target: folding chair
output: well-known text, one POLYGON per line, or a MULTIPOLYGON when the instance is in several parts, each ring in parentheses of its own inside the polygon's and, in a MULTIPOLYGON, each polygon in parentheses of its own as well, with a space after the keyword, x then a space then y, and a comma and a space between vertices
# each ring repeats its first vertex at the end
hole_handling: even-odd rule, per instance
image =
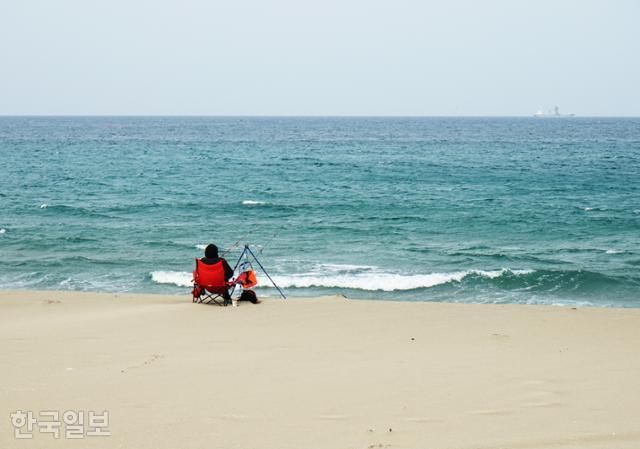
POLYGON ((221 261, 211 265, 203 263, 200 259, 196 259, 196 268, 193 272, 193 287, 192 294, 194 303, 198 303, 207 304, 214 303, 221 306, 227 306, 231 301, 229 292, 229 288, 233 286, 233 282, 226 282, 224 276, 224 268, 221 261), (218 300, 222 297, 222 301, 218 300))

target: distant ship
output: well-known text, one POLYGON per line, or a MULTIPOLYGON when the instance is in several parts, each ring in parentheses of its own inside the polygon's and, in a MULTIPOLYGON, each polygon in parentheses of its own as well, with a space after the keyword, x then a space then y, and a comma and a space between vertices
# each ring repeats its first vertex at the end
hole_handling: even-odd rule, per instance
POLYGON ((558 105, 557 107, 556 105, 553 111, 549 110, 547 114, 541 110, 539 110, 532 116, 536 117, 573 117, 576 115, 572 113, 567 114, 561 113, 560 113, 558 105))

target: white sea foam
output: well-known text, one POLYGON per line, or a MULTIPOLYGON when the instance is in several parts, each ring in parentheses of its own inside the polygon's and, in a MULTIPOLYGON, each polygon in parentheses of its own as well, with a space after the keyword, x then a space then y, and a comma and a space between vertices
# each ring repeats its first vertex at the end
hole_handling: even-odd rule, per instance
POLYGON ((192 274, 188 272, 166 271, 155 271, 150 273, 152 280, 157 283, 164 284, 172 284, 183 287, 188 287, 192 285, 192 274))
POLYGON ((196 244, 195 247, 197 249, 203 250, 207 248, 205 247, 208 245, 202 244, 196 244))
POLYGON ((41 207, 39 208, 44 209, 48 207, 48 204, 44 203, 39 206, 41 207))
POLYGON ((344 288, 372 291, 385 291, 408 290, 420 288, 426 288, 445 283, 462 280, 466 274, 464 271, 459 273, 435 273, 423 275, 404 275, 388 273, 322 276, 304 275, 280 276, 274 276, 275 281, 281 288, 306 288, 311 287, 344 288))
POLYGON ((610 249, 608 249, 604 252, 607 254, 619 254, 623 252, 622 250, 610 249))
POLYGON ((606 211, 608 207, 604 206, 594 206, 592 207, 584 207, 583 210, 588 212, 593 211, 606 211))
POLYGON ((2 228, 1 230, 0 228, 0 234, 4 234, 6 233, 6 229, 2 228))
POLYGON ((265 205, 266 203, 265 201, 249 200, 246 200, 242 201, 243 206, 244 205, 265 205))
POLYGON ((286 276, 275 276, 274 280, 281 288, 289 288, 293 287, 300 288, 316 287, 335 288, 345 288, 372 291, 391 291, 412 290, 420 288, 428 288, 452 282, 459 282, 469 275, 477 275, 493 279, 508 273, 519 275, 531 273, 533 270, 511 270, 504 269, 492 271, 473 270, 445 273, 415 274, 406 275, 380 272, 375 272, 356 274, 334 275, 327 276, 306 274, 286 276))
POLYGON ((47 284, 52 280, 56 279, 56 288, 64 290, 94 291, 115 292, 124 292, 131 291, 131 283, 124 281, 120 276, 110 273, 100 274, 82 273, 80 272, 60 280, 55 274, 46 274, 40 278, 36 272, 35 281, 30 285, 40 285, 47 284))
MULTIPOLYGON (((381 272, 372 272, 353 274, 337 274, 323 275, 315 273, 309 273, 273 276, 275 283, 282 288, 303 288, 316 287, 356 289, 370 291, 393 291, 412 290, 420 288, 428 288, 452 282, 461 282, 466 276, 475 275, 493 279, 506 274, 519 275, 530 274, 534 270, 516 270, 502 269, 493 271, 473 270, 446 273, 412 274, 407 275, 381 272)), ((183 287, 191 286, 192 274, 187 272, 167 271, 155 271, 150 273, 152 280, 157 283, 166 284, 171 284, 183 287)), ((258 278, 262 277, 258 272, 258 278)))

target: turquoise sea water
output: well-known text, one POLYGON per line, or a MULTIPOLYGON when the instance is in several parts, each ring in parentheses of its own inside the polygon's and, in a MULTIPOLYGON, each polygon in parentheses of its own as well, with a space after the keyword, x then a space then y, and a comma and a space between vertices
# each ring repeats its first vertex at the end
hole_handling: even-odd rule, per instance
MULTIPOLYGON (((640 119, 432 118, 157 118, 104 117, 3 118, 0 126, 0 288, 187 293, 193 261, 209 241, 225 248, 238 241, 266 246, 260 257, 269 271, 290 296, 341 293, 354 298, 473 302, 501 302, 640 307, 640 119)), ((230 249, 226 257, 233 263, 241 248, 230 249)), ((275 295, 274 289, 263 289, 261 295, 275 295)))

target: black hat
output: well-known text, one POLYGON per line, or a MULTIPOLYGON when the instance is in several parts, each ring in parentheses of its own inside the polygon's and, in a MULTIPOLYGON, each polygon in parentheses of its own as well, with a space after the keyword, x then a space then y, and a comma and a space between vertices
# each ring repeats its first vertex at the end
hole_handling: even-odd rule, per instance
POLYGON ((208 258, 217 258, 218 256, 218 248, 217 246, 213 244, 209 244, 205 249, 205 257, 208 258))

